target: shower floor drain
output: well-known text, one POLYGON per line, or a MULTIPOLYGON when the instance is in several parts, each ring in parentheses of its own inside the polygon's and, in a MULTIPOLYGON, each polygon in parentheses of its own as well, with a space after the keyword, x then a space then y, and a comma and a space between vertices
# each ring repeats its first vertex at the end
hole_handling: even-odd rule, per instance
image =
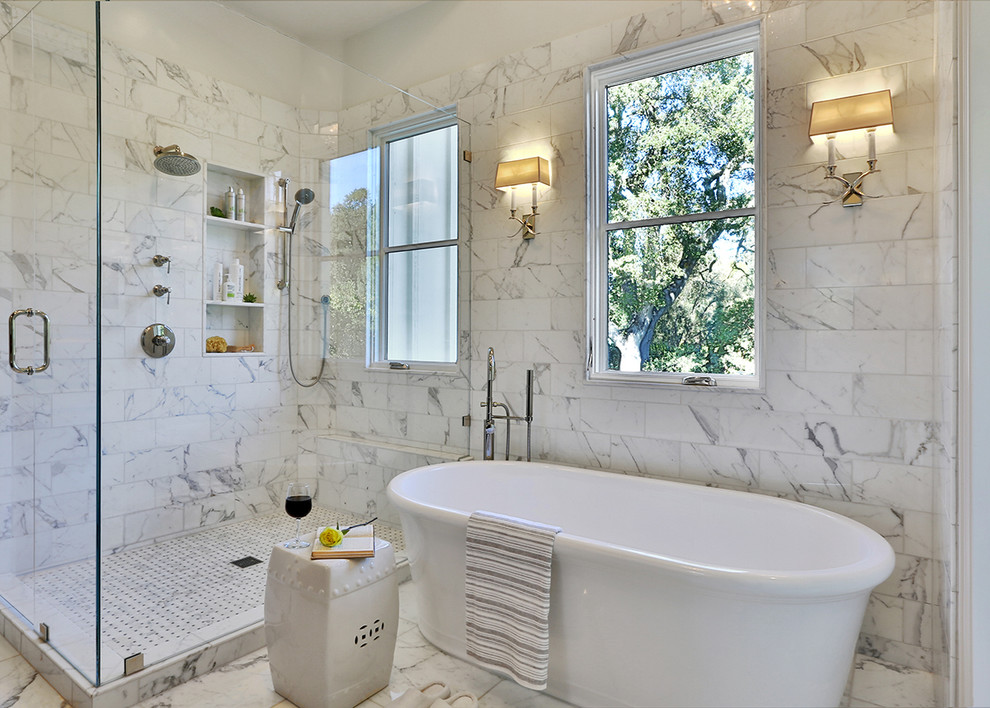
POLYGON ((252 556, 248 556, 237 560, 231 561, 232 564, 241 568, 245 568, 262 563, 261 560, 252 556))

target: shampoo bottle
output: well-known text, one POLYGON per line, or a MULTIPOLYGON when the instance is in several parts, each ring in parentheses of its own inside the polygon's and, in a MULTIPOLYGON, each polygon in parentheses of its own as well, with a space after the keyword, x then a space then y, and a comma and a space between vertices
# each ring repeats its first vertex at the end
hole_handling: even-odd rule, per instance
POLYGON ((236 197, 236 219, 243 222, 246 218, 246 198, 242 188, 239 188, 236 197))
POLYGON ((231 279, 235 286, 235 300, 239 302, 243 301, 244 289, 244 268, 239 259, 235 259, 231 271, 231 279))
POLYGON ((229 219, 235 219, 235 194, 232 186, 230 186, 225 194, 225 216, 229 219))
POLYGON ((218 262, 215 265, 213 283, 213 287, 211 299, 215 301, 222 301, 225 297, 225 292, 223 282, 223 267, 222 263, 218 262))

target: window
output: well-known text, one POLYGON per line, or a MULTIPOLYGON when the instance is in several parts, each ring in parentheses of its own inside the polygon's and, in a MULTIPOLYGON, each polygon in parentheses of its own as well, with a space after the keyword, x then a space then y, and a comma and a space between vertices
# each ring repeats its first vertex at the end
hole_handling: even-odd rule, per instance
POLYGON ((457 361, 457 285, 458 265, 457 242, 457 174, 458 132, 455 117, 445 112, 392 125, 373 133, 379 152, 381 198, 379 236, 372 252, 378 268, 376 304, 372 311, 372 364, 400 363, 410 365, 423 364, 436 369, 457 361))
POLYGON ((690 383, 747 388, 759 388, 760 203, 757 120, 759 105, 759 25, 751 25, 591 68, 588 73, 589 271, 589 379, 659 383, 690 383))

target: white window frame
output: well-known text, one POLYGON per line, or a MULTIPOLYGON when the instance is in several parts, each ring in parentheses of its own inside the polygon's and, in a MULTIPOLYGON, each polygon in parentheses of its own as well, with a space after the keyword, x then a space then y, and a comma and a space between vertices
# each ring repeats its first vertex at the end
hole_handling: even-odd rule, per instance
MULTIPOLYGON (((763 134, 763 75, 762 22, 756 21, 590 66, 586 70, 587 203, 588 261, 587 379, 592 382, 677 386, 699 388, 689 380, 700 375, 714 382, 713 390, 735 390, 762 391, 764 383, 764 320, 765 316, 764 273, 766 260, 764 231, 765 179, 762 156, 763 134), (754 215, 755 244, 754 265, 754 374, 709 374, 702 372, 622 372, 608 369, 607 331, 608 231, 622 225, 607 223, 607 88, 752 51, 754 56, 754 215)), ((678 216, 636 222, 637 227, 677 222, 678 216)), ((719 212, 722 218, 733 216, 733 212, 719 212)))
MULTIPOLYGON (((460 126, 454 106, 425 115, 418 115, 374 129, 370 132, 372 145, 377 152, 377 175, 372 175, 370 183, 378 188, 378 214, 368 251, 370 271, 368 280, 369 300, 374 305, 368 309, 368 368, 402 371, 457 372, 459 357, 459 296, 460 258, 459 219, 455 219, 454 238, 396 246, 387 246, 388 222, 388 143, 451 127, 456 129, 459 143, 460 126), (453 247, 457 260, 452 288, 458 294, 453 313, 453 327, 455 338, 455 360, 451 362, 387 359, 386 352, 388 325, 388 288, 387 256, 392 253, 432 249, 440 247, 453 247)), ((460 190, 459 163, 455 152, 454 189, 460 190)), ((451 198, 454 204, 459 204, 457 191, 451 198)))

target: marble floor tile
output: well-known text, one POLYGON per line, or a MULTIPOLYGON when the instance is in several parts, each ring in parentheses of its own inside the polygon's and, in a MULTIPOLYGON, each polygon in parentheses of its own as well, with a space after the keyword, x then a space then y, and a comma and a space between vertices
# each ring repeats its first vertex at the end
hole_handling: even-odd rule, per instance
POLYGON ((871 658, 860 656, 856 661, 852 684, 851 695, 853 700, 890 708, 935 708, 934 690, 934 674, 893 665, 871 658))
MULTIPOLYGON (((362 703, 358 708, 383 708, 409 688, 419 686, 433 679, 443 679, 454 691, 467 690, 479 697, 479 708, 567 708, 568 704, 539 692, 526 689, 438 650, 424 638, 415 623, 416 610, 410 582, 400 585, 400 618, 405 629, 398 636, 394 662, 389 686, 362 703)), ((266 650, 261 649, 136 705, 140 708, 295 708, 294 704, 278 695, 273 689, 266 650)), ((853 675, 851 697, 846 704, 850 708, 928 708, 934 705, 932 675, 889 665, 866 656, 858 656, 853 675)), ((27 663, 6 640, 0 637, 0 706, 7 708, 59 708, 69 705, 27 663)))
POLYGON ((270 708, 277 705, 292 706, 273 690, 266 649, 261 649, 210 672, 137 704, 136 708, 190 708, 194 706, 209 706, 213 708, 270 708))
POLYGON ((69 705, 27 662, 6 639, 0 636, 0 706, 7 708, 51 708, 69 707, 69 705))

